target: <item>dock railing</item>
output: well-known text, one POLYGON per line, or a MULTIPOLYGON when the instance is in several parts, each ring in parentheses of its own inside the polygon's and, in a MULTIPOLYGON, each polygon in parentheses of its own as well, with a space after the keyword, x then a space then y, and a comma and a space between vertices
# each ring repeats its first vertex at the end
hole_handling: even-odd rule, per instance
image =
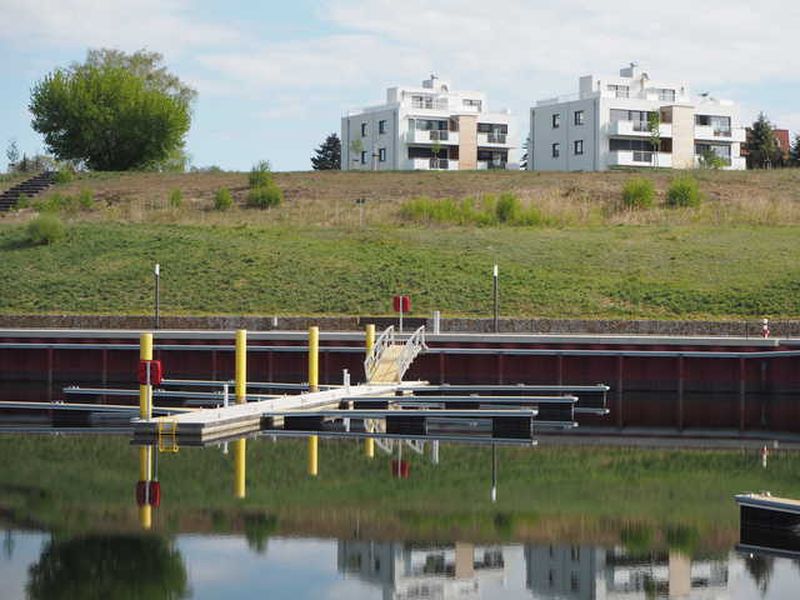
POLYGON ((425 341, 425 326, 421 326, 408 338, 401 353, 399 355, 396 361, 398 377, 401 382, 404 375, 416 357, 427 348, 425 341))
POLYGON ((367 381, 371 379, 383 353, 388 347, 395 345, 395 333, 394 326, 390 326, 379 335, 374 344, 371 353, 366 358, 364 362, 365 373, 367 381))

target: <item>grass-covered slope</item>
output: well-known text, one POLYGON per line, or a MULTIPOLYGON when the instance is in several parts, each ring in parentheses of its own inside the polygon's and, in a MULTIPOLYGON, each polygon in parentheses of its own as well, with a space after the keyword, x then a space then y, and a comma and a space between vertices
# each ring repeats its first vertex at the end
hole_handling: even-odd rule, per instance
POLYGON ((265 210, 244 208, 248 178, 242 173, 164 174, 91 174, 57 187, 44 202, 66 222, 66 237, 47 247, 27 243, 25 227, 35 213, 30 207, 0 218, 0 313, 146 313, 152 309, 152 264, 162 264, 162 310, 172 314, 372 314, 389 312, 389 297, 400 292, 412 294, 418 315, 439 309, 446 315, 488 315, 491 311, 491 264, 501 267, 501 309, 504 316, 643 318, 797 318, 800 314, 800 169, 766 172, 693 172, 705 201, 697 208, 666 208, 666 191, 677 173, 661 171, 644 174, 619 173, 290 173, 274 174, 286 194, 282 206, 265 210), (629 210, 621 203, 623 185, 634 176, 652 180, 656 197, 652 208, 629 210), (235 206, 227 211, 213 210, 213 195, 222 186, 231 189, 235 206), (513 218, 495 219, 504 200, 513 218), (363 212, 353 201, 365 197, 363 212))
POLYGON ((510 316, 696 318, 792 317, 800 315, 800 227, 637 226, 557 228, 372 228, 367 230, 269 225, 245 226, 76 222, 68 225, 65 239, 46 247, 25 244, 23 225, 0 227, 0 313, 147 313, 152 307, 152 265, 162 264, 162 308, 172 314, 362 314, 389 313, 389 297, 401 291, 413 295, 415 313, 426 314, 437 308, 446 314, 485 315, 491 312, 491 265, 496 261, 501 267, 502 314, 510 316))

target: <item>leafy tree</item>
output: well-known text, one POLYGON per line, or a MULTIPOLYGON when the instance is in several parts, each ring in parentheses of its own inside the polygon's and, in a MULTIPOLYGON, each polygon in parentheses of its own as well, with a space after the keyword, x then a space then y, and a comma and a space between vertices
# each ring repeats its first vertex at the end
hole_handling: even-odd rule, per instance
POLYGON ((764 113, 760 113, 757 119, 753 124, 748 136, 747 142, 748 158, 748 167, 753 168, 770 168, 777 157, 779 150, 772 126, 764 113))
POLYGON ((795 166, 800 166, 800 134, 796 134, 794 140, 793 144, 790 151, 790 155, 792 162, 795 166))
POLYGON ((660 129, 660 113, 656 111, 648 113, 648 121, 647 125, 649 134, 649 139, 652 150, 652 157, 653 165, 657 167, 658 165, 658 153, 661 144, 660 129))
POLYGON ((699 158, 699 164, 701 168, 712 169, 717 170, 726 166, 726 161, 709 148, 705 148, 702 152, 699 158))
POLYGON ((196 93, 161 66, 162 55, 141 51, 128 55, 116 50, 89 50, 85 64, 73 63, 70 67, 57 69, 35 84, 28 109, 33 115, 32 128, 43 135, 46 145, 60 159, 83 161, 90 168, 98 170, 120 170, 156 168, 175 160, 184 143, 184 138, 191 124, 190 105, 196 93))
POLYGON ((38 562, 30 567, 27 588, 28 597, 33 599, 44 598, 50 599, 69 598, 97 599, 104 598, 126 599, 145 598, 170 600, 187 597, 190 591, 187 574, 181 555, 166 539, 157 536, 128 534, 130 535, 93 535, 62 540, 56 537, 45 547, 38 562))
POLYGON ((311 157, 312 166, 314 170, 341 170, 341 141, 336 133, 332 133, 326 137, 325 141, 315 150, 315 155, 311 157))
POLYGON ((523 144, 523 149, 524 151, 520 159, 519 166, 520 170, 526 170, 528 167, 528 163, 530 159, 531 139, 529 134, 525 140, 523 144))
POLYGON ((6 155, 8 162, 8 167, 10 173, 15 166, 19 159, 19 150, 15 139, 11 139, 8 146, 6 151, 6 155))

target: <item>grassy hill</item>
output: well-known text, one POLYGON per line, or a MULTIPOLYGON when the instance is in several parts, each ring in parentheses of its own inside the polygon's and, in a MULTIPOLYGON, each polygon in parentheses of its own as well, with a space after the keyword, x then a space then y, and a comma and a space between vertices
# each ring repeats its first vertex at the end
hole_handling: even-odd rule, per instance
POLYGON ((501 264, 502 313, 507 316, 646 318, 790 318, 800 316, 800 169, 752 173, 700 171, 695 174, 706 199, 698 209, 669 209, 662 203, 673 172, 648 173, 657 190, 656 206, 648 210, 628 211, 620 203, 622 185, 634 174, 620 172, 576 174, 551 173, 279 173, 274 176, 286 195, 282 206, 268 210, 246 209, 247 174, 97 174, 54 189, 64 196, 90 190, 95 203, 89 208, 73 205, 61 212, 67 224, 67 237, 52 246, 31 246, 25 239, 25 223, 34 216, 30 208, 0 219, 0 277, 4 283, 0 301, 1 313, 145 313, 152 307, 152 263, 162 263, 162 307, 171 314, 372 314, 389 312, 388 297, 400 291, 413 295, 415 312, 425 314, 438 308, 448 315, 485 315, 490 312, 491 264, 501 264), (537 226, 459 226, 435 224, 410 218, 403 209, 413 198, 479 199, 504 193, 514 193, 525 210, 534 209, 543 217, 537 226), (227 212, 213 211, 213 194, 222 186, 232 190, 237 205, 227 212), (178 208, 168 201, 174 190, 180 190, 183 200, 178 208), (366 198, 363 220, 354 199, 366 198))

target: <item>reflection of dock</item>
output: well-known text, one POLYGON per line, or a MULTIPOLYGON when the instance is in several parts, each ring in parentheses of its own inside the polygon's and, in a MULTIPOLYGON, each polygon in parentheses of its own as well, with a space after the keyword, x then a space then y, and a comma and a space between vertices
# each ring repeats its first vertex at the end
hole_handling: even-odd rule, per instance
POLYGON ((480 597, 480 582, 489 578, 502 579, 505 565, 502 548, 494 546, 476 546, 468 543, 417 545, 410 543, 387 543, 343 540, 338 542, 337 563, 340 572, 382 587, 384 600, 395 600, 416 598, 467 599, 480 597))
POLYGON ((727 597, 728 567, 726 561, 694 560, 679 552, 660 552, 641 557, 630 555, 621 547, 611 550, 590 546, 530 546, 525 547, 525 556, 528 586, 538 597, 577 600, 632 600, 646 597, 714 599, 727 597))
POLYGON ((735 499, 740 508, 740 548, 745 549, 775 551, 786 553, 800 553, 800 501, 792 499, 772 496, 768 494, 739 494, 735 499))

